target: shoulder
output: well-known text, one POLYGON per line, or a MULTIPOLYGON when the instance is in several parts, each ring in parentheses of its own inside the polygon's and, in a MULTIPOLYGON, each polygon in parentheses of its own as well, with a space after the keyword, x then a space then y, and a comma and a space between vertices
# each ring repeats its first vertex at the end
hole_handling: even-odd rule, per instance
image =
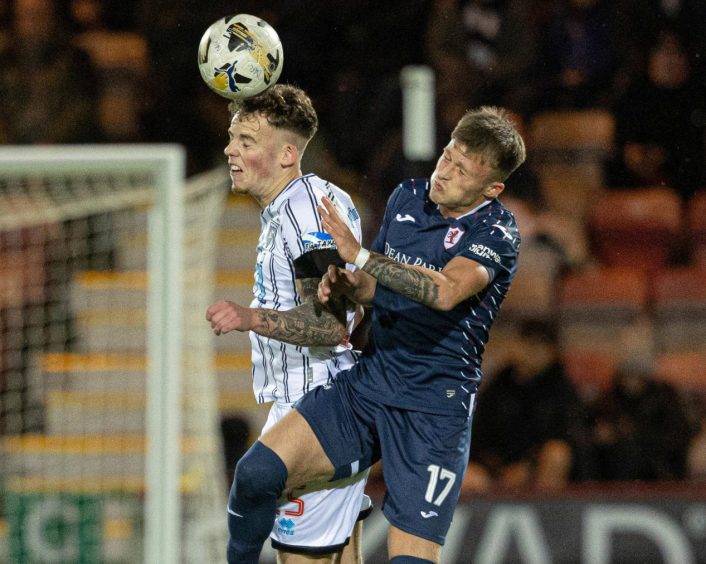
POLYGON ((354 207, 351 196, 345 191, 336 185, 314 174, 309 174, 298 177, 289 184, 278 198, 280 206, 286 206, 308 209, 312 207, 315 209, 320 202, 321 198, 325 196, 335 201, 341 202, 347 207, 354 207))
POLYGON ((412 200, 418 200, 424 202, 428 201, 429 185, 430 187, 429 179, 425 178, 412 178, 403 181, 395 188, 390 197, 388 203, 388 207, 397 207, 405 202, 412 200))
POLYGON ((280 210, 286 207, 306 208, 315 207, 320 196, 316 196, 320 191, 321 179, 312 174, 298 177, 290 182, 278 196, 271 205, 280 210))
POLYGON ((428 178, 412 178, 402 181, 398 187, 398 188, 407 198, 415 198, 424 201, 428 199, 429 190, 430 186, 430 182, 428 178))
POLYGON ((475 228, 477 234, 499 242, 504 242, 519 247, 520 239, 520 233, 513 213, 504 206, 499 200, 495 199, 479 210, 470 219, 475 228))

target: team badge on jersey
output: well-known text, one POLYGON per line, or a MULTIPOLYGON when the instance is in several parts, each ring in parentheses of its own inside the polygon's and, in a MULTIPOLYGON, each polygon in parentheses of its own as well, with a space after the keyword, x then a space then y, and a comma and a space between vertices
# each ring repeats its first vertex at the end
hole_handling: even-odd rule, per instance
POLYGON ((457 227, 453 228, 449 228, 445 237, 444 242, 444 246, 447 250, 455 246, 465 232, 465 231, 457 227))

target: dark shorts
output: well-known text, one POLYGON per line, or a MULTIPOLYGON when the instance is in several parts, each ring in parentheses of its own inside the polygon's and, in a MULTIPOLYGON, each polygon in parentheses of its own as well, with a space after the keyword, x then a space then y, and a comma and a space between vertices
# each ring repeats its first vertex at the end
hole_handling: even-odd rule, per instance
POLYGON ((336 478, 342 478, 367 468, 381 457, 386 490, 382 509, 389 522, 403 531, 443 545, 458 501, 462 479, 468 463, 471 431, 471 418, 466 416, 433 414, 393 407, 362 395, 352 389, 344 372, 332 384, 319 387, 304 396, 294 407, 302 414, 314 431, 326 453, 336 469, 336 478))

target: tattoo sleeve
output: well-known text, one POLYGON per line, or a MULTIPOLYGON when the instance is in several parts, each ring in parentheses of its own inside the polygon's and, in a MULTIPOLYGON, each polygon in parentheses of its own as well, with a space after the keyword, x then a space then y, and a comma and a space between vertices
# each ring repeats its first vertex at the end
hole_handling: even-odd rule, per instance
POLYGON ((377 253, 372 253, 363 270, 376 278, 380 284, 413 300, 430 307, 436 307, 439 297, 439 286, 431 274, 424 271, 410 268, 386 257, 377 253))
POLYGON ((258 310, 256 316, 256 323, 253 329, 258 334, 271 337, 291 344, 303 346, 332 346, 341 342, 346 336, 346 307, 345 298, 341 297, 324 306, 316 299, 319 280, 314 278, 298 279, 298 287, 303 304, 286 311, 279 311, 268 309, 258 310))

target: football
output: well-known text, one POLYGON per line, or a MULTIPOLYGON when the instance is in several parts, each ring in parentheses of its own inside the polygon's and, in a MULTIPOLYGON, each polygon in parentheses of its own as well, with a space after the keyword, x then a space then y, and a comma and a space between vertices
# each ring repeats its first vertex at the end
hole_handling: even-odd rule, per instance
POLYGON ((198 64, 201 76, 209 88, 225 98, 234 99, 246 98, 258 94, 277 81, 281 73, 283 64, 283 51, 281 41, 275 29, 259 17, 247 14, 238 14, 220 19, 208 27, 201 39, 198 51, 198 64))

